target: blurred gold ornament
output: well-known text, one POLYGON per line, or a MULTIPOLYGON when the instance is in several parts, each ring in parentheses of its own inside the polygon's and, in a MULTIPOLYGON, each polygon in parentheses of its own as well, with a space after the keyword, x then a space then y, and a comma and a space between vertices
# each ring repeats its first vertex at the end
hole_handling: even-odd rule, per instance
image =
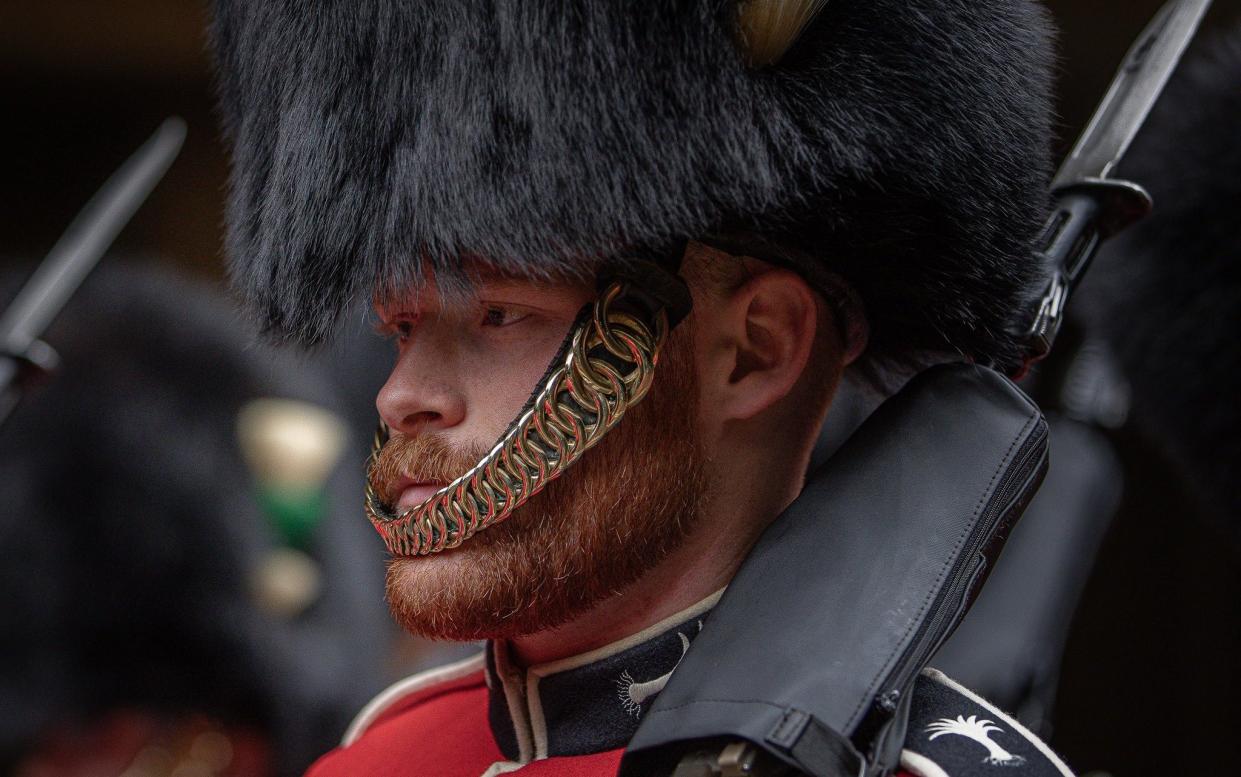
POLYGON ((263 398, 248 402, 239 412, 237 424, 238 436, 244 457, 254 476, 256 488, 255 496, 283 544, 307 550, 311 549, 315 529, 327 511, 327 480, 342 454, 347 438, 344 423, 333 414, 316 405, 289 399, 263 398))
POLYGON ((738 22, 741 47, 750 65, 754 67, 763 67, 777 63, 796 41, 806 27, 825 6, 828 0, 741 0, 738 12, 738 22))
POLYGON ((320 487, 343 452, 346 439, 345 425, 337 416, 319 406, 296 400, 272 398, 261 398, 247 403, 238 414, 238 433, 244 457, 260 483, 285 487, 320 487))
POLYGON ((322 574, 318 564, 307 554, 292 548, 276 548, 265 556, 254 571, 251 581, 251 589, 254 600, 262 610, 274 615, 292 619, 303 613, 318 599, 322 589, 322 574))

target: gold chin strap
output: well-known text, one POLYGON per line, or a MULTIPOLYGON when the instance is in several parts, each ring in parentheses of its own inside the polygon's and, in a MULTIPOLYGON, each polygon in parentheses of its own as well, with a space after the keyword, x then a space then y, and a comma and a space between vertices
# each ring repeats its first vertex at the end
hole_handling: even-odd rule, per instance
MULTIPOLYGON (((619 422, 623 415, 647 394, 668 329, 667 313, 661 309, 652 324, 618 304, 628 290, 624 282, 614 282, 596 299, 592 315, 578 324, 561 364, 552 372, 530 406, 478 464, 418 506, 394 515, 368 480, 365 497, 365 511, 393 554, 405 556, 425 555, 456 547, 479 531, 506 519, 519 507, 567 469, 619 422)), ((387 429, 382 424, 375 437, 372 462, 387 439, 387 429)))

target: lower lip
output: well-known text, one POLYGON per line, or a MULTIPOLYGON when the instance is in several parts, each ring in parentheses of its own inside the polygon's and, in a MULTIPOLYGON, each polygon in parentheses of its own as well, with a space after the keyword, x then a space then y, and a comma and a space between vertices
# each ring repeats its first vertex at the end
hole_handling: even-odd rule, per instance
POLYGON ((439 484, 418 484, 409 486, 402 491, 396 503, 396 508, 401 511, 417 507, 435 494, 443 485, 439 484))

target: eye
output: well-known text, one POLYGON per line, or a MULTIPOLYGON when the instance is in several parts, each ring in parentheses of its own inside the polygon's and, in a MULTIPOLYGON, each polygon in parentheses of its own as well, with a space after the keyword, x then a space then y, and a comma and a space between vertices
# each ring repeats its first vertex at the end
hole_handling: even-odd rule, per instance
POLYGON ((397 341, 399 343, 404 343, 411 337, 414 331, 415 325, 413 321, 405 319, 397 319, 395 320, 386 322, 382 321, 376 323, 374 329, 377 334, 385 339, 397 341))
POLYGON ((516 311, 512 309, 493 305, 485 309, 482 321, 482 326, 487 327, 503 327, 511 325, 526 318, 529 314, 516 311))

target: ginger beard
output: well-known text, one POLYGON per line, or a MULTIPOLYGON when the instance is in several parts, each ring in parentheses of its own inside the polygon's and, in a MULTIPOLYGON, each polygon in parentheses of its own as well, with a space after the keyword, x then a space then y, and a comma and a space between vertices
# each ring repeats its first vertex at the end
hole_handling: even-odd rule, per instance
MULTIPOLYGON (((705 496, 705 461, 696 435, 697 389, 688 321, 669 334, 649 392, 602 440, 569 469, 505 520, 478 533, 454 549, 422 557, 395 557, 387 568, 387 599, 394 617, 407 631, 427 638, 460 641, 507 638, 539 632, 565 623, 630 584, 684 543, 705 496)), ((390 485, 402 476, 448 482, 466 472, 485 455, 493 441, 467 449, 450 447, 429 434, 411 438, 394 432, 368 473, 372 483, 391 505, 396 498, 390 485)))

